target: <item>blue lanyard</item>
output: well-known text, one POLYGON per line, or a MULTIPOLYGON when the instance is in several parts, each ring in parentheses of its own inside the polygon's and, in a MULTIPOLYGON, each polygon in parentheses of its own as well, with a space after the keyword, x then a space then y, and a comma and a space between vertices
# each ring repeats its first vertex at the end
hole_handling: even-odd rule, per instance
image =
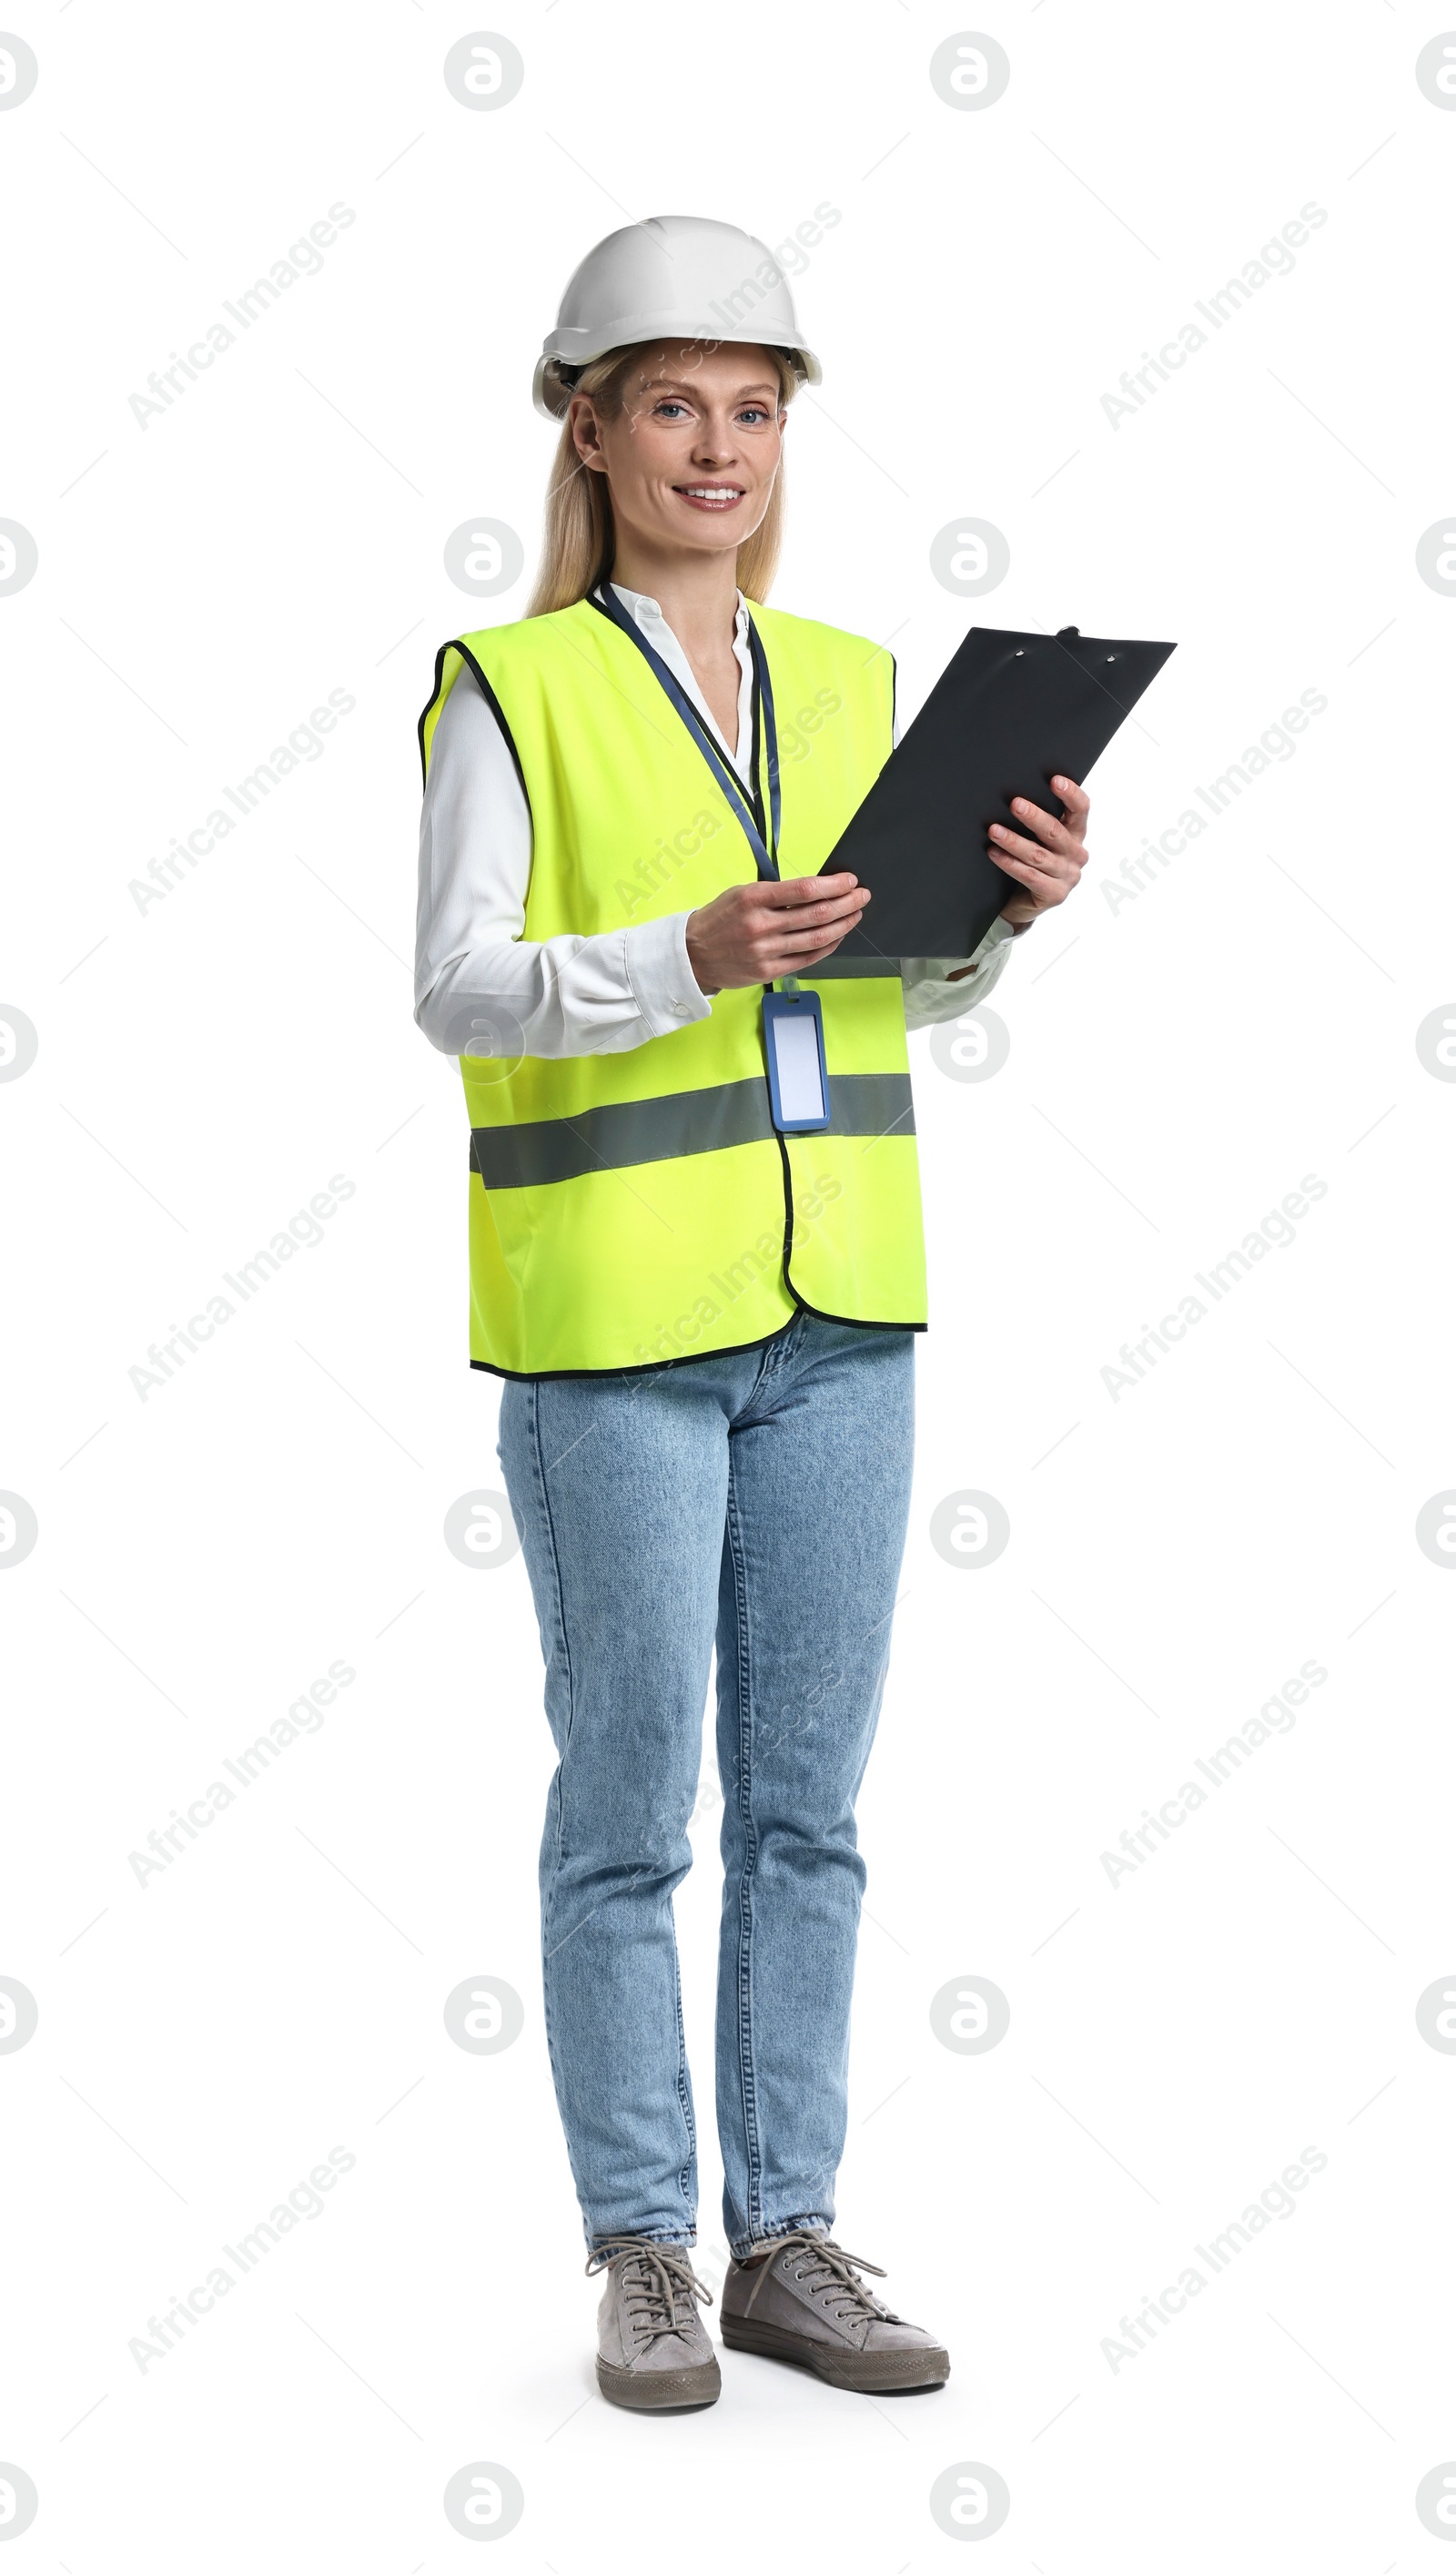
POLYGON ((776 879, 781 804, 775 714, 766 657, 756 629, 749 617, 748 630, 758 700, 761 705, 769 789, 770 844, 765 846, 759 824, 743 796, 740 780, 676 675, 617 598, 609 579, 602 582, 600 595, 591 593, 588 601, 620 629, 640 650, 702 749, 747 838, 759 877, 776 879))

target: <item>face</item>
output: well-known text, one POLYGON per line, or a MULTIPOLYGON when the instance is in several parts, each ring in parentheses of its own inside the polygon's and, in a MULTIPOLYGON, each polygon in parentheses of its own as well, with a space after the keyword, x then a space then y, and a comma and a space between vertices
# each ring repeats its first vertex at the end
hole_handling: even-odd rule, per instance
POLYGON ((626 381, 623 411, 614 419, 601 419, 589 397, 574 397, 569 417, 579 454, 588 470, 607 474, 616 523, 653 547, 708 552, 731 551, 754 532, 766 512, 780 456, 785 419, 776 370, 766 350, 751 345, 685 343, 643 347, 640 369, 626 381))

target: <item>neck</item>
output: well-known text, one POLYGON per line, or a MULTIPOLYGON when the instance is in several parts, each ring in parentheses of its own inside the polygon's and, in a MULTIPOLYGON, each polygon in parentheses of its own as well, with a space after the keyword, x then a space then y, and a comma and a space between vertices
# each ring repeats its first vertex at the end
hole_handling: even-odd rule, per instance
POLYGON ((707 656, 730 644, 736 608, 736 551, 703 552, 652 547, 624 531, 619 534, 611 579, 627 588, 657 599, 671 628, 693 657, 707 656))

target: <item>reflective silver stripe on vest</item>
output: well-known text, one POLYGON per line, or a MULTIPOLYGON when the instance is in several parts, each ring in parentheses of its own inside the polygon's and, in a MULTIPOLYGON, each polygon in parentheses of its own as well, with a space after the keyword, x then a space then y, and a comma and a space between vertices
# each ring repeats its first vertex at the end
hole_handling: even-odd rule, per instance
MULTIPOLYGON (((547 1185, 604 1170, 684 1157, 771 1139, 774 1135, 765 1080, 757 1078, 590 1109, 575 1117, 472 1129, 471 1161, 489 1190, 547 1185)), ((829 1075, 832 1134, 866 1136, 914 1133, 912 1094, 908 1073, 829 1075)))

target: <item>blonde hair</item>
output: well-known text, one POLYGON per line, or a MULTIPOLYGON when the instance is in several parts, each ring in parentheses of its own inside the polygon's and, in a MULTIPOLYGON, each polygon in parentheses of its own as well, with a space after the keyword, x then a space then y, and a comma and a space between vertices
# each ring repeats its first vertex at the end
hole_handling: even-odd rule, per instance
MULTIPOLYGON (((582 463, 569 421, 564 425, 546 498, 543 555, 526 616, 547 615, 577 604, 611 571, 615 556, 615 526, 607 475, 582 463)), ((776 570, 783 530, 783 473, 780 461, 763 521, 737 550, 736 577, 744 596, 756 602, 766 600, 776 570)), ((572 391, 590 397, 601 416, 615 421, 626 409, 628 388, 644 343, 606 353, 581 369, 572 391)), ((787 405, 797 384, 797 374, 786 352, 768 349, 779 379, 781 405, 787 405)))

